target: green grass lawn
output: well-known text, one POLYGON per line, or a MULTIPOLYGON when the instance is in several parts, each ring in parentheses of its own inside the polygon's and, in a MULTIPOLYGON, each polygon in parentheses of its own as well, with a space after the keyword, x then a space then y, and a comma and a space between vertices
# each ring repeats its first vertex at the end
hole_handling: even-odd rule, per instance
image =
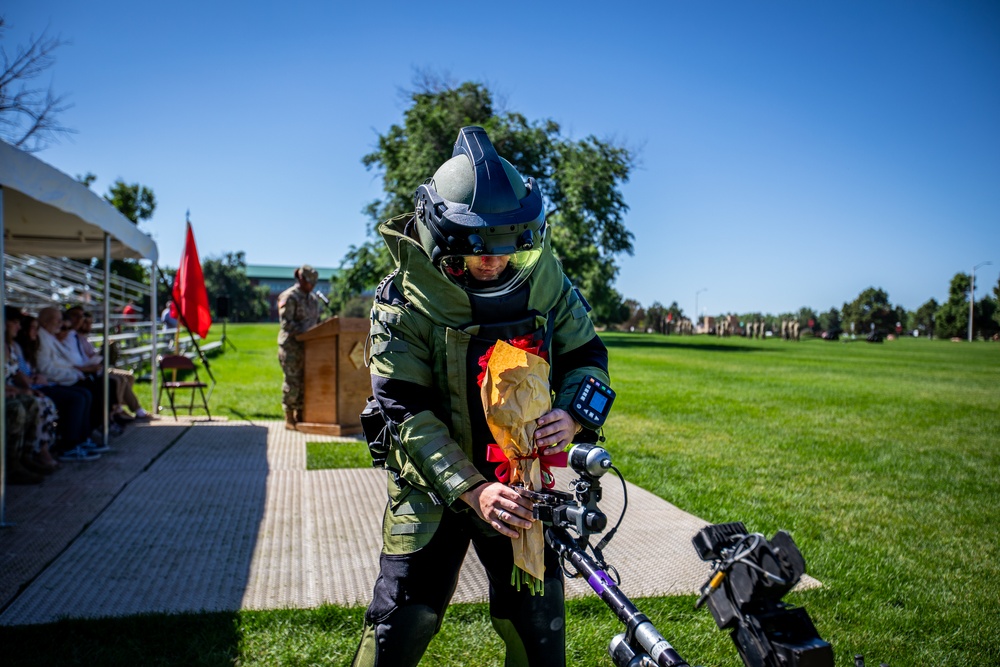
MULTIPOLYGON (((213 355, 210 359, 211 369, 218 382, 211 401, 212 413, 232 419, 257 420, 284 419, 281 401, 281 390, 283 375, 277 359, 277 324, 230 324, 227 329, 228 338, 235 348, 227 344, 224 353, 213 355)), ((217 336, 221 335, 221 328, 215 326, 206 341, 217 340, 217 336)))
MULTIPOLYGON (((824 638, 833 643, 839 666, 852 666, 854 653, 865 653, 871 665, 1000 665, 1000 519, 1000 345, 904 339, 879 345, 808 340, 799 343, 608 334, 612 379, 619 396, 606 429, 608 448, 628 480, 711 522, 743 520, 751 530, 772 534, 779 528, 789 529, 805 556, 809 572, 824 583, 822 588, 792 595, 789 600, 806 606, 824 638)), ((0 628, 6 664, 297 665, 347 665, 357 641, 363 609, 324 609, 79 621, 29 628, 0 628), (30 646, 7 662, 7 646, 30 646)), ((228 332, 237 347, 213 358, 212 369, 219 381, 212 403, 215 412, 233 419, 280 418, 280 374, 275 355, 276 325, 231 325, 228 332)), ((741 665, 728 637, 716 629, 707 610, 692 611, 693 596, 635 601, 691 665, 741 665)), ((454 605, 422 665, 502 665, 502 646, 491 630, 485 605, 454 605)), ((570 665, 608 665, 606 643, 621 628, 600 602, 587 598, 567 605, 570 665)), ((364 451, 330 450, 310 447, 310 467, 323 467, 343 458, 365 466, 364 451)))

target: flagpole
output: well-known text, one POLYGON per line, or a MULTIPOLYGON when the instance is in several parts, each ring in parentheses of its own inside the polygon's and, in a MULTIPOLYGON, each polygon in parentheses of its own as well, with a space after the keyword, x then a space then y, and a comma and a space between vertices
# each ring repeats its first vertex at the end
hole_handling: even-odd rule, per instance
MULTIPOLYGON (((213 381, 215 380, 214 376, 211 371, 208 359, 202 351, 196 339, 190 329, 179 305, 171 292, 170 300, 176 306, 179 323, 186 329, 197 352, 200 358, 213 381)), ((158 272, 160 279, 168 289, 171 286, 161 272, 158 272)), ((179 336, 179 330, 177 335, 179 336)))
MULTIPOLYGON (((208 374, 212 381, 206 400, 210 397, 216 383, 209 361, 197 341, 192 331, 182 305, 178 299, 177 291, 183 291, 179 298, 187 303, 186 286, 190 276, 188 269, 192 266, 196 269, 197 278, 201 280, 201 289, 204 293, 204 280, 201 270, 200 263, 197 259, 197 249, 195 244, 188 211, 186 222, 186 236, 184 250, 181 257, 181 262, 175 275, 173 286, 169 285, 160 271, 160 276, 168 290, 170 300, 176 307, 178 321, 187 331, 193 345, 208 374), (193 265, 190 261, 189 252, 195 259, 193 265)), ((204 297, 204 305, 206 310, 208 309, 207 292, 204 297)), ((179 327, 176 336, 176 344, 179 352, 179 327)))

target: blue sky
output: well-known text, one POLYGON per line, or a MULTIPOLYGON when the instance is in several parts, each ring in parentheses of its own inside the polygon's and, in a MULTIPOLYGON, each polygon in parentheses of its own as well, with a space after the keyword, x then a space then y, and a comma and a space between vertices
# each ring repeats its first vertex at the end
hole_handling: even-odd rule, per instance
POLYGON ((7 0, 2 11, 9 26, 1 42, 7 52, 43 30, 68 40, 48 78, 74 105, 61 119, 78 132, 37 155, 72 176, 93 171, 100 194, 118 177, 152 187, 158 200, 156 215, 141 227, 157 240, 163 266, 178 265, 188 209, 202 257, 243 250, 249 263, 337 266, 349 245, 366 240, 365 204, 381 195, 381 177, 360 164, 381 133, 400 120, 417 69, 486 84, 512 109, 534 120, 555 119, 570 138, 612 138, 638 150, 640 165, 624 188, 636 252, 621 259, 617 289, 644 304, 677 301, 686 313, 705 312, 788 312, 807 305, 821 312, 853 299, 869 285, 885 289, 893 302, 914 310, 930 297, 944 301, 952 275, 989 259, 977 272, 978 298, 996 285, 1000 271, 1000 5, 994 2, 858 1, 817 2, 721 1, 494 3, 173 2, 7 0))

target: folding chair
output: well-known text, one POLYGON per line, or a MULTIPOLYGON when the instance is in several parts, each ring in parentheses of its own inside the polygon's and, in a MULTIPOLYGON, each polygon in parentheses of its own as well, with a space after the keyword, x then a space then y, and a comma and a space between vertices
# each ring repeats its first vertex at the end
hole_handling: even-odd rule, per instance
MULTIPOLYGON (((158 358, 161 380, 159 398, 162 399, 163 392, 166 391, 173 414, 176 420, 175 394, 179 390, 190 390, 189 415, 193 413, 196 391, 200 393, 203 406, 210 420, 211 416, 205 391, 210 385, 200 380, 196 366, 192 360, 183 355, 165 355, 158 358), (168 375, 168 371, 187 372, 193 372, 193 379, 181 380, 176 379, 176 374, 168 375)), ((162 401, 160 406, 162 410, 162 401)))

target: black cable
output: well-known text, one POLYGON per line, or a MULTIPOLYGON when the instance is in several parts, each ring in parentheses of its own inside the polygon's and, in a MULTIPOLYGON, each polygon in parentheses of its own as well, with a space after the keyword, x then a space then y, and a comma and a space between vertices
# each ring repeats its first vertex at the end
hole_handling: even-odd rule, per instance
POLYGON ((611 540, 620 526, 624 518, 627 508, 628 503, 627 490, 627 486, 623 476, 618 468, 613 465, 609 468, 614 471, 621 481, 623 493, 623 505, 621 513, 614 527, 609 531, 605 535, 595 548, 598 552, 604 549, 611 540))

